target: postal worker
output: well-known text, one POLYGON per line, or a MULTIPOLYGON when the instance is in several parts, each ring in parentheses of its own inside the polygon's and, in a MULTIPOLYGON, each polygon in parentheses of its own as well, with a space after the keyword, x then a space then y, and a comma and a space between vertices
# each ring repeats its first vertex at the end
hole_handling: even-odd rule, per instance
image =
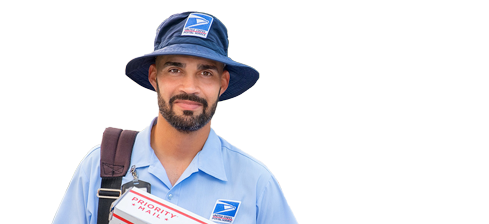
MULTIPOLYGON (((158 27, 154 44, 154 52, 131 60, 126 67, 126 75, 141 86, 156 92, 159 109, 158 116, 152 120, 147 128, 137 134, 132 151, 130 163, 139 179, 151 184, 151 194, 217 223, 252 224, 280 224, 297 223, 277 181, 271 172, 263 164, 217 135, 211 127, 211 121, 219 101, 228 100, 241 94, 254 85, 258 79, 259 73, 251 67, 234 61, 227 56, 228 43, 227 30, 223 23, 212 15, 196 12, 187 12, 173 15, 167 19, 158 27)), ((98 206, 97 190, 101 187, 100 166, 100 146, 91 150, 77 168, 54 219, 54 224, 79 223, 97 224, 98 206)), ((125 175, 122 179, 122 185, 134 179, 131 175, 125 175)))

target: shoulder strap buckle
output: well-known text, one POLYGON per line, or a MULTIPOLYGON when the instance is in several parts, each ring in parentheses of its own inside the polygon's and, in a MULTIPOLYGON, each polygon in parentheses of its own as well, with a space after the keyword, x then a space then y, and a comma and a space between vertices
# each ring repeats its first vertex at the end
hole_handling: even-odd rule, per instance
POLYGON ((114 199, 118 199, 121 195, 122 194, 121 190, 117 189, 101 188, 99 188, 97 192, 97 197, 99 198, 114 199))

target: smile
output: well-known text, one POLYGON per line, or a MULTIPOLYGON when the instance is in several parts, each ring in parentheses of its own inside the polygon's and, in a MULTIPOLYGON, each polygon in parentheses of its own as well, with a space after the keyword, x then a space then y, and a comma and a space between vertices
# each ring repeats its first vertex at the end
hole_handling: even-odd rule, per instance
POLYGON ((181 108, 183 110, 195 110, 203 106, 201 105, 203 104, 194 101, 186 100, 176 100, 172 103, 177 106, 181 108))

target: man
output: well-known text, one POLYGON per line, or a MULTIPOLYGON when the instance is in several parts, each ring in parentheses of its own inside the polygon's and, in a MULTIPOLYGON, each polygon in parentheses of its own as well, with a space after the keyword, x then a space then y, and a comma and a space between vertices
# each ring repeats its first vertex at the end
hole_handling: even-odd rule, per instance
MULTIPOLYGON (((297 223, 282 193, 277 181, 264 165, 219 137, 210 127, 210 122, 219 101, 230 99, 246 91, 258 80, 258 72, 249 66, 235 62, 227 56, 228 41, 226 27, 216 18, 205 13, 187 12, 171 16, 158 27, 154 45, 155 52, 131 60, 126 67, 126 75, 143 87, 156 91, 158 100, 159 110, 158 117, 152 121, 149 127, 138 134, 134 144, 130 166, 134 166, 139 179, 151 183, 151 193, 217 223, 249 224, 256 223, 297 223), (230 203, 232 212, 228 213, 226 221, 213 218, 219 212, 216 206, 220 203, 230 203)), ((96 147, 87 156, 78 167, 57 213, 53 223, 96 223, 98 204, 97 191, 101 186, 100 169, 100 147, 96 147)), ((123 179, 123 184, 132 180, 132 175, 126 175, 123 179)))

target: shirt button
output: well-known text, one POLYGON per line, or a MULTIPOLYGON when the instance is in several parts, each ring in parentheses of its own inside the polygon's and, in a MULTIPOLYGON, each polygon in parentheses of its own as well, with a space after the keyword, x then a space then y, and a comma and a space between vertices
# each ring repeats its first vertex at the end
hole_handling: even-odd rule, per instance
POLYGON ((169 200, 171 200, 173 196, 172 194, 169 194, 168 197, 169 200))

